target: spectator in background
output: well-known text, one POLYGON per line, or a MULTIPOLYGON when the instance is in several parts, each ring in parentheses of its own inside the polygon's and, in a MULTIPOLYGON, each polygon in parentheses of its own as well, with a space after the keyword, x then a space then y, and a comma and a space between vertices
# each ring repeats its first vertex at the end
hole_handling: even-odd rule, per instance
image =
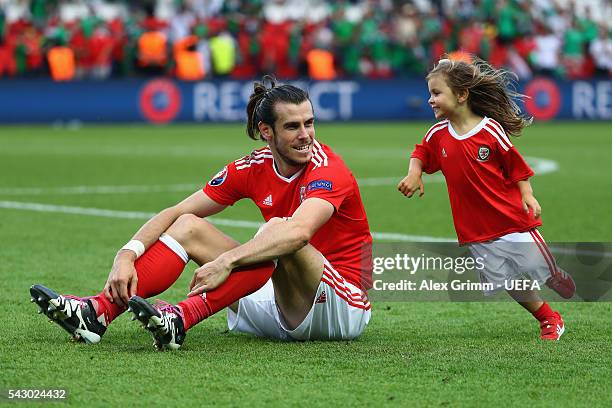
POLYGON ((589 53, 595 65, 595 75, 601 77, 610 77, 612 74, 612 41, 609 30, 605 26, 601 25, 599 28, 598 35, 590 44, 589 49, 589 53))
POLYGON ((314 43, 313 32, 319 28, 324 29, 325 33, 323 37, 327 36, 331 41, 330 47, 335 51, 333 34, 328 26, 325 22, 317 23, 310 23, 298 22, 291 27, 289 38, 288 61, 289 66, 293 68, 293 71, 289 73, 291 78, 301 76, 307 76, 307 67, 306 56, 307 50, 312 49, 314 43))
POLYGON ((455 13, 461 20, 468 21, 472 19, 475 16, 476 8, 473 0, 459 0, 454 8, 455 13))
POLYGON ((185 81, 195 81, 202 80, 205 75, 203 60, 202 55, 197 51, 198 37, 194 35, 190 35, 174 43, 174 57, 176 65, 176 75, 178 79, 185 81))
POLYGON ((475 55, 481 55, 481 45, 485 33, 483 24, 471 18, 466 20, 459 32, 458 48, 463 51, 475 55))
POLYGON ((561 6, 558 2, 554 1, 551 7, 547 11, 545 15, 546 20, 546 24, 550 27, 554 34, 555 34, 561 38, 563 37, 563 33, 569 28, 572 16, 570 12, 561 7, 561 6))
POLYGON ((158 75, 164 73, 168 62, 168 38, 164 30, 167 28, 166 22, 156 17, 154 7, 148 4, 145 8, 146 16, 140 25, 143 30, 138 39, 138 63, 141 70, 145 73, 158 75))
POLYGON ((494 20, 496 11, 496 0, 477 0, 477 6, 475 12, 475 18, 483 22, 489 22, 494 20))
POLYGON ((268 21, 263 23, 260 33, 260 41, 262 45, 261 50, 261 67, 264 72, 274 72, 283 77, 293 76, 289 66, 289 59, 290 35, 292 22, 286 19, 287 16, 279 14, 277 17, 277 22, 268 21))
POLYGON ((75 78, 76 68, 76 64, 74 52, 59 39, 53 42, 47 54, 48 63, 51 74, 54 81, 62 82, 63 81, 69 81, 75 78))
POLYGON ((236 46, 234 38, 225 30, 224 30, 211 38, 209 44, 211 52, 211 58, 213 71, 215 76, 222 77, 229 76, 236 64, 236 46))
POLYGON ((50 0, 31 0, 30 5, 30 12, 33 24, 37 27, 40 28, 44 27, 46 23, 49 16, 49 7, 56 4, 58 1, 50 0))
POLYGON ((108 22, 107 25, 112 42, 111 57, 111 76, 117 76, 121 75, 128 76, 129 70, 125 68, 126 64, 134 65, 134 54, 125 51, 128 46, 129 39, 125 30, 125 25, 123 20, 119 17, 115 17, 108 22))
POLYGON ((394 75, 398 76, 417 75, 424 71, 427 58, 425 49, 419 40, 418 33, 421 27, 421 22, 419 18, 418 11, 414 5, 410 4, 398 5, 391 22, 389 37, 389 47, 391 66, 394 75))
POLYGON ((211 56, 210 48, 208 38, 208 31, 205 25, 199 24, 194 27, 193 32, 197 39, 196 50, 201 60, 202 69, 205 76, 209 75, 212 69, 211 56))
POLYGON ((17 67, 14 52, 15 54, 15 49, 14 45, 10 39, 7 39, 5 35, 0 36, 0 77, 5 76, 3 75, 15 76, 17 71, 17 67))
POLYGON ((532 59, 536 72, 541 75, 550 76, 558 74, 561 47, 562 43, 561 39, 545 24, 539 24, 536 26, 535 47, 532 53, 532 59))
POLYGON ((34 26, 30 25, 22 32, 19 39, 19 43, 21 47, 25 61, 25 73, 29 76, 35 75, 43 71, 44 63, 44 57, 42 48, 43 40, 43 36, 34 26))
POLYGON ((114 43, 109 31, 104 24, 101 24, 95 28, 90 41, 92 53, 92 64, 91 77, 100 80, 106 79, 110 76, 112 68, 112 56, 114 45, 114 43))
POLYGON ((445 37, 451 33, 448 25, 444 26, 441 18, 439 8, 432 6, 429 11, 422 20, 422 25, 420 28, 420 39, 427 51, 427 55, 429 56, 427 63, 433 63, 433 61, 438 61, 443 55, 447 53, 447 45, 445 39, 445 37))
POLYGON ((261 21, 253 16, 245 16, 239 24, 237 32, 236 53, 236 63, 232 75, 236 78, 244 79, 251 78, 260 73, 258 69, 261 50, 261 44, 258 34, 260 30, 261 21))
POLYGON ((568 29, 564 33, 562 50, 563 60, 563 64, 566 70, 567 76, 571 78, 580 78, 584 76, 584 55, 583 51, 585 44, 585 38, 579 26, 576 18, 572 18, 568 29))
POLYGON ((598 35, 598 27, 593 16, 593 11, 592 7, 587 6, 586 11, 584 16, 576 16, 576 20, 581 32, 583 33, 583 37, 585 42, 589 43, 596 39, 598 35))
POLYGON ((169 39, 171 43, 175 43, 190 35, 192 28, 196 22, 196 15, 191 11, 190 11, 185 3, 180 3, 178 10, 171 18, 170 21, 169 39))
MULTIPOLYGON (((224 5, 224 0, 190 0, 185 0, 185 3, 189 4, 191 8, 198 18, 203 19, 210 18, 218 15, 222 9, 224 5)), ((251 3, 256 3, 260 2, 260 0, 251 0, 251 3)), ((228 2, 232 0, 225 0, 228 2)))
POLYGON ((312 49, 307 53, 306 58, 308 66, 308 73, 311 78, 317 80, 332 80, 336 78, 337 74, 336 72, 333 53, 329 49, 329 45, 322 45, 319 42, 319 46, 312 49))
POLYGON ((505 44, 511 43, 515 39, 518 34, 517 26, 516 23, 518 14, 518 9, 515 5, 514 0, 501 0, 498 5, 497 23, 498 35, 500 41, 505 44))
POLYGON ((17 72, 17 66, 15 56, 15 47, 14 38, 7 33, 5 16, 4 12, 0 9, 0 77, 5 75, 14 76, 17 72))
POLYGON ((421 27, 421 20, 417 8, 412 4, 409 3, 399 6, 396 14, 392 17, 393 31, 393 37, 395 41, 405 44, 407 44, 418 38, 418 32, 421 27))

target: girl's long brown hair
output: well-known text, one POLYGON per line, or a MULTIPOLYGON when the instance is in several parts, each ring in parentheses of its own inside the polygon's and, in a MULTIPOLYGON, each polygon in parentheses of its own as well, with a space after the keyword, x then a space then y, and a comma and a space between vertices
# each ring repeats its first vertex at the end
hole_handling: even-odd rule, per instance
POLYGON ((435 67, 427 74, 427 80, 436 75, 443 75, 448 85, 455 94, 468 90, 468 107, 477 115, 489 117, 499 122, 507 133, 513 136, 520 136, 522 129, 532 123, 532 118, 522 114, 520 109, 514 99, 522 100, 525 96, 515 91, 516 75, 509 71, 493 68, 490 64, 476 57, 472 63, 457 60, 441 59, 435 67))

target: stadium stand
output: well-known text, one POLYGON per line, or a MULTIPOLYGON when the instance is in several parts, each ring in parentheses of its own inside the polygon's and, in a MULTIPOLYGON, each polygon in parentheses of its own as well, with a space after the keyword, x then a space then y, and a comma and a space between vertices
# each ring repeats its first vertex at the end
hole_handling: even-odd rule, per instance
POLYGON ((498 67, 507 67, 524 79, 540 74, 570 79, 609 77, 612 70, 612 8, 608 0, 422 0, 404 1, 382 0, 325 1, 319 0, 162 0, 141 2, 100 0, 0 0, 0 77, 45 77, 57 71, 50 61, 52 50, 67 46, 74 53, 74 79, 99 79, 162 74, 175 76, 183 80, 222 77, 245 79, 273 71, 280 78, 310 77, 321 79, 353 77, 372 78, 393 78, 423 75, 440 56, 447 53, 478 55, 498 67), (189 42, 188 50, 183 48, 187 38, 189 42))

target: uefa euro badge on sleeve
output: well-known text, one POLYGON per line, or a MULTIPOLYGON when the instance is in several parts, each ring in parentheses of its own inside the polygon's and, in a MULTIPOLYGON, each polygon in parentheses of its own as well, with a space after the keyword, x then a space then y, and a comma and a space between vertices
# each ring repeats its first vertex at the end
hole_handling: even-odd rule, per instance
POLYGON ((211 186, 218 186, 222 184, 225 180, 227 176, 228 172, 227 167, 226 165, 222 170, 217 173, 209 182, 208 184, 211 186))

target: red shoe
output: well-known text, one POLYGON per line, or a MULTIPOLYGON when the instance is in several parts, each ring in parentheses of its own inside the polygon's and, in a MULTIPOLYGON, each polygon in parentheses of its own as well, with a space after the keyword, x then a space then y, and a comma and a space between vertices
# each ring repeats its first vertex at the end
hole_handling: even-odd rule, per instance
POLYGON ((565 330, 564 323, 561 316, 558 312, 554 312, 552 316, 540 322, 541 332, 541 340, 559 340, 561 335, 563 334, 565 330))
POLYGON ((562 297, 566 299, 572 298, 575 293, 576 287, 574 282, 572 278, 568 273, 561 269, 557 267, 557 273, 549 278, 546 282, 547 286, 556 292, 562 297))

